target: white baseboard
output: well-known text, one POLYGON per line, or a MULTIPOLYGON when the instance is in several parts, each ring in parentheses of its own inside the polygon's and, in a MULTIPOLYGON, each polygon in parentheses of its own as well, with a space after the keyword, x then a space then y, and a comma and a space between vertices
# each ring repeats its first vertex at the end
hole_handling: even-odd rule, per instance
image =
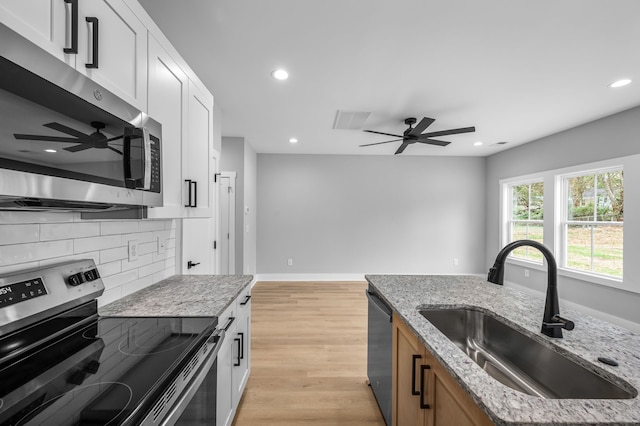
POLYGON ((364 274, 255 274, 255 280, 263 282, 276 281, 365 281, 364 274))

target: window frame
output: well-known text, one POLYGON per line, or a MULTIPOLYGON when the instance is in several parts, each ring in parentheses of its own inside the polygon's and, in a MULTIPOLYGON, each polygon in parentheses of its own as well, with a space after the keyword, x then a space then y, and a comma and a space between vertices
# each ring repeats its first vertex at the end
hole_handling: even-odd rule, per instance
MULTIPOLYGON (((610 287, 635 293, 640 293, 640 283, 636 277, 640 277, 640 262, 635 261, 640 257, 640 243, 635 242, 640 239, 640 154, 599 161, 502 179, 499 180, 500 199, 499 214, 499 231, 498 240, 501 248, 508 243, 509 194, 510 186, 528 182, 537 179, 542 179, 544 187, 543 207, 544 211, 543 226, 543 242, 552 252, 556 258, 558 266, 558 276, 588 283, 610 287), (624 206, 626 219, 623 223, 623 278, 567 268, 561 254, 563 249, 561 243, 563 236, 562 223, 566 208, 563 203, 562 177, 569 175, 583 175, 593 171, 621 168, 624 170, 624 206)), ((523 268, 546 271, 546 261, 541 264, 528 260, 509 256, 505 263, 523 268)))
MULTIPOLYGON (((531 185, 537 183, 541 183, 543 186, 543 212, 545 211, 544 200, 544 181, 542 176, 536 176, 531 179, 521 180, 517 180, 513 182, 509 182, 505 184, 506 210, 507 208, 505 230, 505 236, 503 240, 503 246, 513 241, 513 224, 541 225, 543 229, 543 243, 544 241, 544 219, 528 219, 524 220, 520 219, 513 219, 513 209, 514 205, 513 188, 518 186, 531 185)), ((513 255, 513 252, 508 255, 511 259, 543 266, 543 259, 536 260, 513 255)), ((527 254, 529 249, 527 248, 527 254)))

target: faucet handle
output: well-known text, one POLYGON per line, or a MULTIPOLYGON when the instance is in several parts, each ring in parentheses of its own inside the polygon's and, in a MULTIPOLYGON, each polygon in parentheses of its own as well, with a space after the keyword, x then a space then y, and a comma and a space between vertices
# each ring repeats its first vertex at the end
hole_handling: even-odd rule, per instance
POLYGON ((543 325, 549 328, 562 328, 570 331, 574 329, 575 325, 573 321, 561 317, 558 313, 551 318, 551 322, 544 322, 543 325))

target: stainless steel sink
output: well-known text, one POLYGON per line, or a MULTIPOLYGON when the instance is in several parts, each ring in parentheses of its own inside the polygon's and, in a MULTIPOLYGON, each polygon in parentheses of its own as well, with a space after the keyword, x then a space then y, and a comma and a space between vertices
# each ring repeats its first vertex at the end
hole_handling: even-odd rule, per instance
POLYGON ((521 392, 545 398, 564 399, 630 399, 637 397, 637 391, 630 386, 617 385, 582 366, 573 360, 559 353, 506 324, 498 318, 476 309, 430 309, 419 311, 422 315, 452 341, 491 376, 503 384, 521 392))

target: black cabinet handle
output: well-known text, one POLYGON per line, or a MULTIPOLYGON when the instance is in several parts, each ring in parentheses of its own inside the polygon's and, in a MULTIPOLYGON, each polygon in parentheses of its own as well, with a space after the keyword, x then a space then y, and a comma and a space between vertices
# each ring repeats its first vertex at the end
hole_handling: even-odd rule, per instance
POLYGON ((98 18, 94 17, 86 17, 86 22, 91 23, 92 25, 92 62, 85 64, 86 68, 93 68, 98 69, 99 46, 98 48, 99 42, 99 23, 98 18))
POLYGON ((188 261, 187 266, 188 269, 192 269, 191 268, 196 266, 200 264, 200 262, 195 263, 191 261, 188 261))
POLYGON ((420 391, 416 390, 416 360, 420 359, 423 357, 422 356, 418 354, 414 354, 413 356, 412 354, 412 383, 411 394, 414 395, 420 395, 420 391))
POLYGON ((240 335, 241 340, 241 344, 240 359, 244 359, 244 333, 240 332, 237 334, 240 335))
POLYGON ((235 361, 233 365, 236 366, 240 366, 241 364, 240 360, 240 356, 241 342, 239 338, 234 338, 234 342, 237 342, 238 344, 238 351, 237 364, 235 361))
POLYGON ((228 330, 231 326, 235 319, 235 317, 230 317, 228 320, 227 324, 223 327, 224 331, 228 331, 228 330))
POLYGON ((240 303, 240 305, 244 305, 243 306, 247 304, 251 298, 251 295, 247 295, 247 297, 246 295, 244 301, 240 303))
POLYGON ((64 53, 71 54, 78 54, 78 0, 64 0, 66 4, 71 4, 71 47, 66 47, 63 49, 64 53))
POLYGON ((430 369, 430 365, 421 365, 420 368, 421 381, 420 388, 420 408, 423 409, 430 409, 430 405, 424 402, 424 399, 426 395, 425 388, 426 379, 424 373, 425 371, 430 369))
POLYGON ((196 181, 189 179, 185 179, 185 181, 188 185, 188 203, 184 206, 187 207, 197 207, 197 181, 196 181), (192 186, 193 188, 193 198, 192 195, 192 186))

